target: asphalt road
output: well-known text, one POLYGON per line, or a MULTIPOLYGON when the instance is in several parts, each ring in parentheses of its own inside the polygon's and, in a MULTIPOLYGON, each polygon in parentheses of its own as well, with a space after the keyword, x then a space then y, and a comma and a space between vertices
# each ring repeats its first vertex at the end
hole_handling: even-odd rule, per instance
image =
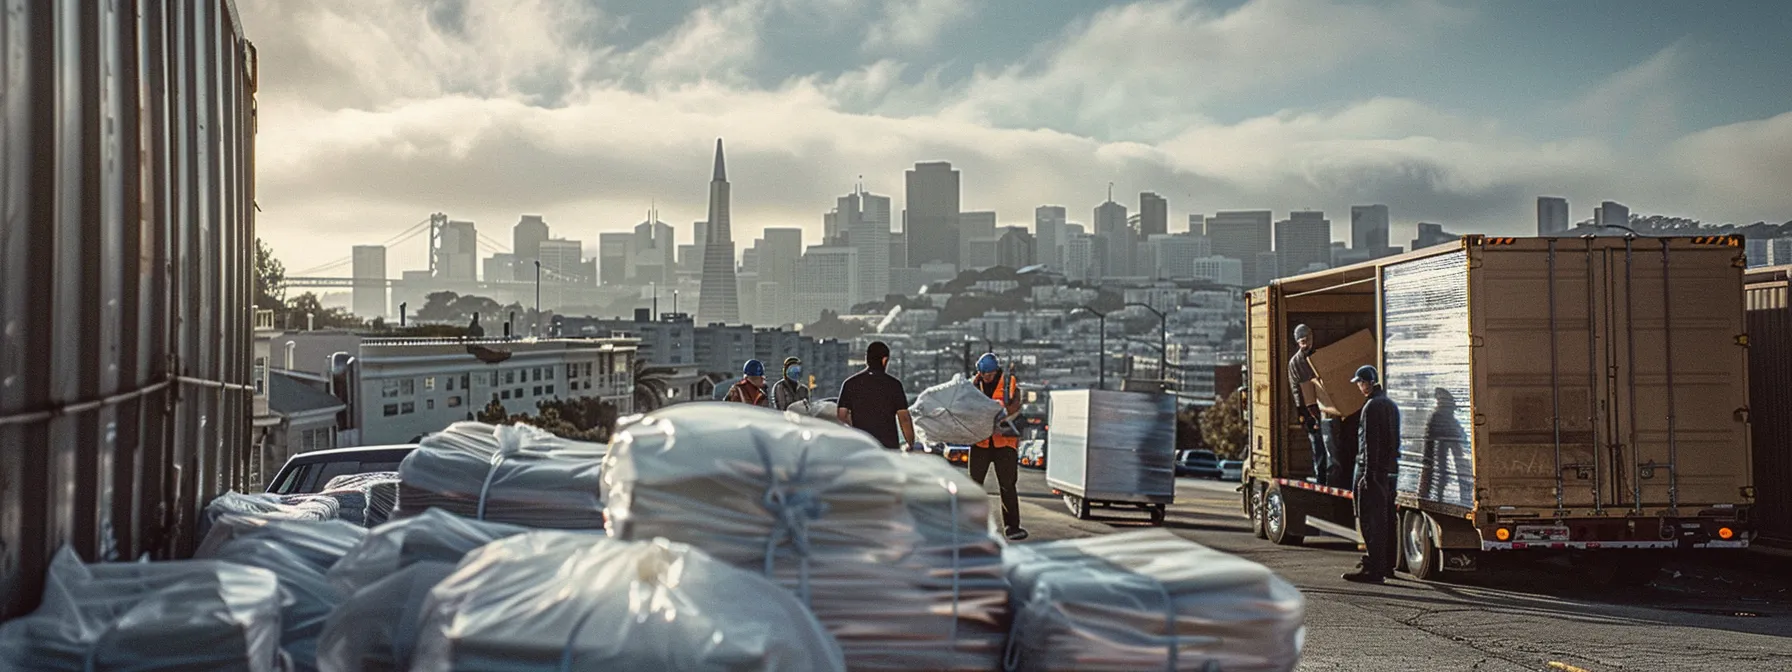
MULTIPOLYGON (((1517 558, 1483 559, 1481 570, 1449 583, 1423 583, 1405 576, 1378 586, 1352 584, 1338 578, 1357 562, 1356 544, 1323 536, 1310 538, 1304 547, 1281 547, 1253 537, 1238 507, 1237 484, 1180 478, 1177 503, 1170 508, 1165 526, 1185 538, 1265 564, 1301 589, 1306 597, 1306 638, 1300 670, 1392 671, 1397 670, 1588 670, 1735 670, 1792 671, 1792 560, 1735 554, 1719 559, 1676 559, 1647 588, 1601 588, 1593 578, 1595 570, 1517 558)), ((1046 485, 1042 471, 1023 469, 1019 483, 1023 523, 1032 534, 1027 543, 1111 533, 1148 526, 1143 513, 1118 512, 1111 518, 1077 521, 1046 485)), ((996 481, 992 473, 985 486, 993 493, 996 481)))

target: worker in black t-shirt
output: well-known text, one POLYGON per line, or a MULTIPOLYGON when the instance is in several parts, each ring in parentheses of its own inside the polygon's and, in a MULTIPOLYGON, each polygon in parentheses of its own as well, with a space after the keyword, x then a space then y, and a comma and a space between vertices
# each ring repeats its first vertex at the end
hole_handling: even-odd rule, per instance
POLYGON ((908 403, 906 392, 901 381, 885 372, 890 354, 889 346, 880 341, 875 341, 868 346, 866 354, 866 368, 845 380, 839 394, 837 416, 840 422, 866 432, 887 449, 898 450, 916 443, 912 420, 907 409, 908 403))

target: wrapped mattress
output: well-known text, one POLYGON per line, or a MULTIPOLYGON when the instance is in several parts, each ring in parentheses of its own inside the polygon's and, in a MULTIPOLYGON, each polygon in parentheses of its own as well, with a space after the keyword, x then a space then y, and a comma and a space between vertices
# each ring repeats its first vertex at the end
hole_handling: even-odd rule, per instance
POLYGON ((429 435, 401 463, 398 507, 393 517, 414 516, 431 507, 472 518, 540 528, 575 529, 603 529, 600 499, 600 466, 605 450, 603 445, 561 439, 541 429, 525 425, 494 426, 473 422, 459 422, 436 434, 429 435))
POLYGON ((928 441, 962 445, 972 445, 988 439, 995 433, 998 424, 1006 414, 1003 405, 982 392, 973 382, 956 374, 951 380, 922 390, 909 410, 916 429, 928 441))
POLYGON ((85 564, 67 547, 57 553, 48 571, 42 604, 31 614, 0 625, 0 670, 43 672, 107 670, 153 670, 211 672, 273 672, 286 669, 286 660, 280 648, 282 596, 278 577, 268 570, 215 560, 85 564))
POLYGON ((643 541, 659 537, 693 545, 721 560, 768 577, 797 595, 837 638, 852 669, 988 670, 997 665, 1007 625, 1007 592, 1001 569, 1000 546, 991 533, 989 501, 982 488, 939 458, 886 451, 863 432, 831 423, 734 404, 683 404, 649 414, 618 429, 606 467, 607 512, 613 537, 643 541))
POLYGON ((386 522, 397 503, 397 494, 400 481, 398 472, 371 472, 359 474, 348 474, 332 478, 318 495, 335 499, 339 506, 339 517, 343 520, 370 528, 386 522))
POLYGON ((202 539, 209 535, 211 526, 221 517, 234 514, 274 520, 320 521, 339 518, 339 509, 334 499, 311 496, 284 496, 268 493, 241 493, 234 491, 228 491, 215 498, 204 507, 198 520, 197 536, 202 539))
POLYGON ((326 620, 345 595, 331 586, 326 579, 326 572, 350 550, 358 546, 367 532, 364 528, 342 521, 305 522, 299 521, 271 521, 239 516, 225 516, 215 525, 196 557, 233 563, 268 570, 277 577, 282 595, 280 646, 291 658, 294 669, 303 672, 318 670, 317 645, 326 620))
POLYGON ((1252 671, 1294 670, 1302 647, 1304 599, 1298 589, 1257 563, 1201 546, 1162 530, 1147 530, 1063 541, 1009 546, 1005 552, 1016 611, 1005 670, 1126 671, 1150 669, 1252 671))
POLYGON ((624 542, 587 534, 546 530, 507 538, 474 551, 429 595, 411 671, 706 670, 828 671, 845 669, 838 646, 794 597, 759 576, 715 560, 688 545, 668 542, 624 542))
POLYGON ((331 586, 347 597, 330 615, 317 644, 319 667, 336 672, 365 672, 409 669, 424 605, 431 590, 450 575, 469 552, 496 540, 524 533, 528 528, 459 517, 435 508, 416 516, 394 521, 373 530, 360 545, 350 551, 326 574, 331 586))

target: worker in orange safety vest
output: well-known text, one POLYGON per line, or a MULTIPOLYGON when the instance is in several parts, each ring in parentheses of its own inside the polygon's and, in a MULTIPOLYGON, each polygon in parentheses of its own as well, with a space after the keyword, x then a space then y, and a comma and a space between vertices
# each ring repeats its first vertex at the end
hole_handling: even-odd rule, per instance
POLYGON ((1021 410, 1022 400, 1014 377, 1005 373, 994 353, 985 353, 977 361, 975 383, 980 391, 1002 404, 1006 412, 991 438, 972 446, 969 452, 969 476, 981 486, 991 466, 995 467, 1002 508, 1002 519, 1007 539, 1014 541, 1026 539, 1029 533, 1021 527, 1016 484, 1019 464, 1019 437, 1013 422, 1021 410))

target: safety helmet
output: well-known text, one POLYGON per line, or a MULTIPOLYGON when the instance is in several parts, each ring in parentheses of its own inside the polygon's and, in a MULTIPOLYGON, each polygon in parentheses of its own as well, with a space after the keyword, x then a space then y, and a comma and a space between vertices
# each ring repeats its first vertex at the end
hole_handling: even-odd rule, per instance
POLYGON ((976 369, 979 373, 991 373, 996 372, 999 368, 999 362, 996 356, 992 353, 985 353, 977 360, 976 369))
POLYGON ((1355 383, 1361 382, 1365 383, 1374 384, 1378 384, 1378 373, 1375 367, 1370 365, 1365 365, 1358 368, 1350 382, 1355 383))
POLYGON ((749 359, 745 364, 743 368, 743 374, 748 377, 756 377, 764 375, 764 366, 758 359, 749 359))

